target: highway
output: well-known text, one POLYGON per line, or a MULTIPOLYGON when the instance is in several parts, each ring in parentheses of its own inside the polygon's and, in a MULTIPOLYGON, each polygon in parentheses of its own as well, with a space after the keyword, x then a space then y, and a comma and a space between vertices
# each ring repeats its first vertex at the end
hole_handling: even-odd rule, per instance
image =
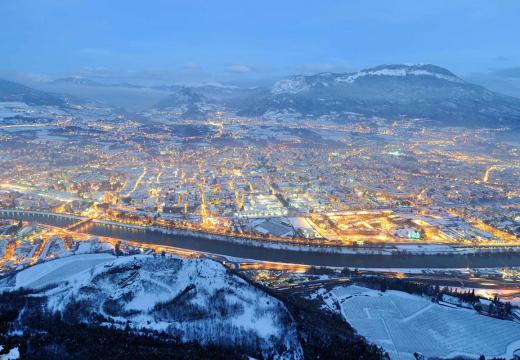
MULTIPOLYGON (((462 289, 476 289, 476 293, 483 293, 492 294, 496 293, 503 294, 503 299, 520 297, 520 284, 516 282, 508 282, 503 280, 457 276, 449 277, 445 274, 400 274, 399 279, 428 284, 442 288, 446 287, 462 289)), ((384 273, 365 271, 361 271, 358 276, 348 277, 341 277, 329 279, 298 282, 291 284, 272 284, 270 287, 279 291, 287 293, 305 295, 322 288, 330 290, 337 286, 355 283, 362 283, 369 276, 382 276, 390 279, 396 277, 396 273, 384 273)))

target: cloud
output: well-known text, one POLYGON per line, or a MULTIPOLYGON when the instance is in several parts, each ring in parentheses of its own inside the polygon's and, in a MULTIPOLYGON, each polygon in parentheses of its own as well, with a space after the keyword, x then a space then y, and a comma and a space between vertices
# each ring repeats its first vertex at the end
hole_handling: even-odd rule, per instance
POLYGON ((52 77, 47 74, 40 73, 20 72, 14 71, 0 70, 0 78, 22 83, 27 84, 46 82, 52 80, 52 77))
POLYGON ((515 66, 517 67, 502 68, 493 70, 491 74, 498 77, 509 78, 520 78, 520 66, 515 66))
POLYGON ((200 65, 198 63, 192 62, 188 62, 183 66, 183 70, 188 71, 198 71, 202 69, 200 65))
POLYGON ((520 67, 490 68, 488 72, 476 72, 468 74, 464 77, 467 81, 479 84, 491 90, 508 95, 520 98, 520 67))
POLYGON ((171 69, 148 69, 126 70, 122 70, 100 66, 87 66, 74 71, 54 73, 52 77, 56 78, 74 76, 78 76, 104 83, 115 83, 126 82, 138 85, 170 84, 176 80, 182 72, 171 69))
POLYGON ((509 61, 510 59, 504 56, 497 56, 495 59, 496 61, 505 62, 509 61))
POLYGON ((297 72, 305 74, 313 74, 327 72, 339 73, 348 72, 352 72, 356 70, 354 67, 349 64, 345 63, 319 63, 315 64, 304 64, 297 67, 297 72))
POLYGON ((51 80, 51 78, 50 76, 46 74, 32 73, 26 73, 28 74, 24 74, 24 75, 30 83, 31 82, 47 82, 51 80))
POLYGON ((103 56, 112 57, 116 55, 113 50, 104 48, 83 48, 78 50, 78 53, 85 56, 92 56, 96 57, 103 56))
POLYGON ((251 67, 243 64, 232 64, 225 67, 226 72, 238 74, 243 74, 250 73, 254 70, 251 67))
POLYGON ((110 71, 108 68, 100 66, 87 66, 83 67, 77 71, 78 75, 86 76, 93 75, 100 75, 108 73, 110 73, 110 71))

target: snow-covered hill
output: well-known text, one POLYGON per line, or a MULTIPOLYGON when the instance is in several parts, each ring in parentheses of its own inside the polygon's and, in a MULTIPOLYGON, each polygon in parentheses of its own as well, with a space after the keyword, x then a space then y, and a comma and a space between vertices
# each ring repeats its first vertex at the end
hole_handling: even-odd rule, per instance
POLYGON ((370 341, 383 347, 390 355, 391 359, 413 359, 415 351, 423 354, 427 359, 440 358, 452 358, 459 356, 476 360, 482 353, 489 358, 494 357, 510 359, 520 351, 520 324, 509 320, 503 320, 482 315, 473 310, 440 305, 427 298, 391 290, 383 292, 354 285, 337 287, 331 291, 320 290, 312 296, 320 296, 330 308, 338 310, 346 321, 370 341))
POLYGON ((331 118, 337 121, 346 121, 352 113, 367 117, 376 116, 386 118, 408 117, 429 119, 448 126, 520 126, 520 100, 493 92, 485 88, 465 81, 448 70, 434 65, 395 65, 383 65, 350 73, 321 73, 307 76, 301 75, 290 76, 276 82, 271 89, 270 93, 263 96, 257 96, 244 103, 240 114, 250 116, 259 116, 289 118, 293 115, 297 117, 310 119, 331 118))
POLYGON ((172 256, 131 256, 118 258, 107 254, 86 254, 63 258, 36 265, 0 280, 0 292, 29 287, 29 296, 44 298, 48 311, 91 323, 94 319, 102 325, 128 327, 137 331, 160 331, 178 337, 183 341, 197 341, 202 344, 209 344, 241 346, 245 349, 260 349, 265 355, 274 354, 278 357, 298 358, 303 355, 291 317, 283 304, 230 272, 219 263, 208 259, 183 259, 172 256))
POLYGON ((432 65, 382 65, 377 67, 366 69, 351 73, 322 73, 310 76, 296 75, 280 80, 273 85, 271 92, 274 94, 279 94, 288 93, 293 94, 312 90, 313 88, 326 87, 332 87, 338 83, 352 84, 367 78, 372 78, 381 80, 385 78, 410 78, 435 79, 448 81, 456 83, 464 83, 464 81, 446 69, 432 65))

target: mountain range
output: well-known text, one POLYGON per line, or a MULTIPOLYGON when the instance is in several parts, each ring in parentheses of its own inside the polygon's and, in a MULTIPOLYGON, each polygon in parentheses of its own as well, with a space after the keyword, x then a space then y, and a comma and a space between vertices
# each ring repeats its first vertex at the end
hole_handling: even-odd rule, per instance
MULTIPOLYGON (((277 119, 311 119, 343 122, 352 119, 379 117, 392 119, 407 118, 425 118, 441 125, 456 126, 520 126, 520 99, 494 92, 483 87, 466 81, 448 70, 434 65, 398 65, 383 65, 354 72, 342 73, 321 73, 313 75, 295 75, 280 79, 270 87, 243 88, 234 86, 213 85, 191 86, 143 86, 128 84, 102 84, 83 78, 69 78, 54 80, 58 84, 73 84, 86 88, 123 88, 143 91, 154 92, 154 96, 163 96, 149 108, 160 111, 168 111, 181 118, 202 119, 213 117, 215 111, 223 111, 241 116, 277 119)), ((16 87, 11 84, 14 94, 2 90, 0 82, 0 99, 26 99, 35 103, 49 102, 52 96, 22 86, 16 87)))
POLYGON ((63 106, 65 103, 62 97, 43 91, 38 90, 15 82, 0 79, 0 102, 23 102, 29 105, 34 105, 38 106, 42 105, 63 106))
MULTIPOLYGON (((308 76, 300 75, 290 76, 278 81, 269 89, 257 88, 248 90, 246 95, 243 91, 234 90, 224 99, 216 97, 205 88, 194 88, 190 98, 185 98, 184 107, 192 109, 197 108, 201 110, 209 104, 223 106, 227 109, 242 116, 274 118, 328 119, 341 122, 351 117, 422 118, 432 120, 442 125, 459 126, 518 126, 520 122, 520 99, 493 92, 481 86, 469 83, 447 70, 433 65, 385 65, 350 73, 322 73, 308 76)), ((178 102, 170 102, 167 98, 157 104, 156 108, 180 107, 178 102)))

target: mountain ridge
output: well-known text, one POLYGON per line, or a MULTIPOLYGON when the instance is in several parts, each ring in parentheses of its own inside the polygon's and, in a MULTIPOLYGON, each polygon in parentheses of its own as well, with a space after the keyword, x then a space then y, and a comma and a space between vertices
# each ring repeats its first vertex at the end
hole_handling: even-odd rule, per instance
POLYGON ((510 127, 520 127, 520 99, 491 91, 482 86, 470 83, 445 68, 430 64, 409 65, 389 64, 364 69, 354 72, 337 73, 325 72, 309 75, 291 75, 277 81, 269 88, 257 88, 253 90, 237 89, 225 90, 217 88, 191 87, 193 96, 189 98, 171 94, 170 99, 158 103, 153 109, 163 110, 167 108, 179 110, 182 118, 209 118, 216 109, 227 111, 246 117, 257 117, 281 120, 285 119, 330 120, 338 122, 349 121, 352 117, 360 119, 376 117, 396 119, 403 118, 420 118, 432 121, 442 126, 491 127, 501 126, 510 127), (195 113, 184 109, 198 109, 195 113), (184 102, 176 100, 183 98, 184 102))
POLYGON ((0 79, 0 102, 23 102, 29 105, 49 105, 62 106, 66 104, 61 98, 53 94, 35 89, 12 81, 0 79))
POLYGON ((290 81, 301 82, 308 82, 317 79, 317 81, 331 79, 338 82, 352 83, 364 77, 371 76, 420 76, 431 77, 459 83, 463 83, 465 81, 448 70, 438 66, 429 64, 423 65, 409 65, 391 64, 389 65, 380 65, 375 67, 363 69, 355 72, 338 73, 330 72, 323 72, 310 75, 292 75, 278 81, 272 87, 272 93, 283 93, 287 90, 290 93, 295 91, 291 88, 285 89, 285 85, 290 81))
POLYGON ((493 92, 481 86, 469 83, 446 69, 431 64, 421 65, 406 65, 394 64, 379 66, 349 73, 321 73, 313 75, 295 75, 280 80, 273 85, 269 95, 251 103, 239 113, 244 116, 287 115, 302 118, 318 118, 326 116, 340 122, 349 114, 355 113, 367 117, 395 117, 423 118, 435 121, 443 125, 484 126, 511 125, 518 126, 520 122, 520 99, 493 92))
MULTIPOLYGON (((353 118, 360 120, 376 117, 396 120, 400 118, 421 118, 442 126, 485 127, 520 127, 520 99, 498 93, 467 81, 445 68, 430 64, 409 65, 391 64, 372 67, 353 72, 336 73, 324 72, 311 75, 291 75, 277 81, 270 87, 243 88, 239 87, 206 85, 194 86, 147 86, 142 89, 154 89, 164 91, 165 96, 155 101, 147 110, 166 111, 177 118, 199 120, 212 118, 217 111, 223 111, 238 116, 280 120, 289 119, 323 120, 339 122, 346 122, 353 118)), ((64 98, 49 92, 38 90, 8 80, 0 80, 0 101, 21 101, 33 105, 64 105, 64 98)), ((140 87, 129 84, 104 85, 83 77, 70 77, 59 80, 82 87, 140 87)))

